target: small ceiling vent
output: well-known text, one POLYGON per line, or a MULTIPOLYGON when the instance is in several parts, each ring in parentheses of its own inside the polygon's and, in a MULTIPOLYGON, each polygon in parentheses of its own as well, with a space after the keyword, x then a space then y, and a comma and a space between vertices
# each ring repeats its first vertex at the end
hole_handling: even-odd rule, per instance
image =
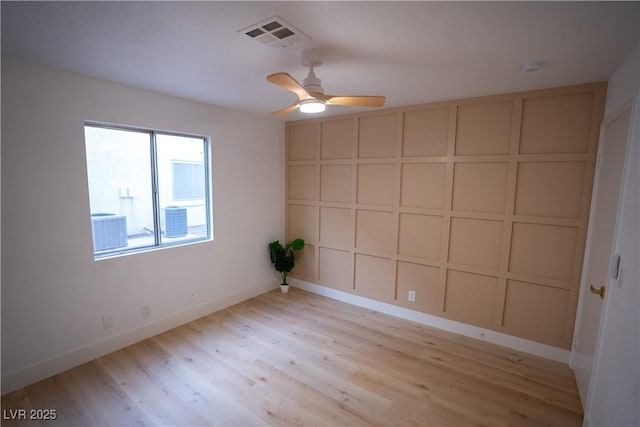
POLYGON ((239 33, 245 34, 246 36, 274 49, 281 48, 285 48, 299 41, 309 40, 309 38, 277 16, 266 19, 237 31, 239 33))

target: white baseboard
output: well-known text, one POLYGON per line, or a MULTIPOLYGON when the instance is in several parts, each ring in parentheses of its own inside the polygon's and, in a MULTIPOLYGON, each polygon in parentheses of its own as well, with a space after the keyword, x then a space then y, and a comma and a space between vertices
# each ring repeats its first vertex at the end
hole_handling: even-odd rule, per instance
POLYGON ((237 293, 186 310, 138 327, 124 331, 112 336, 61 354, 12 372, 2 374, 1 390, 3 395, 64 371, 153 336, 254 297, 277 288, 277 284, 273 282, 253 287, 237 293))
POLYGON ((377 311, 425 325, 461 335, 492 343, 563 363, 568 364, 570 354, 569 350, 555 347, 520 338, 483 328, 404 308, 344 292, 291 277, 290 284, 298 288, 320 295, 365 308, 377 311))

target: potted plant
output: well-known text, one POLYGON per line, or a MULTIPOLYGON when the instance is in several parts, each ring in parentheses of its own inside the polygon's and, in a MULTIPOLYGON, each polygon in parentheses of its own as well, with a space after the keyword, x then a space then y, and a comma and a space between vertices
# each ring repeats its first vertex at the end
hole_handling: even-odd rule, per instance
POLYGON ((295 267, 295 261, 294 252, 303 248, 305 244, 303 239, 299 238, 286 242, 284 246, 277 240, 273 242, 269 243, 268 247, 271 261, 276 271, 277 271, 281 274, 282 280, 280 287, 282 293, 287 293, 289 288, 287 281, 287 274, 295 267))

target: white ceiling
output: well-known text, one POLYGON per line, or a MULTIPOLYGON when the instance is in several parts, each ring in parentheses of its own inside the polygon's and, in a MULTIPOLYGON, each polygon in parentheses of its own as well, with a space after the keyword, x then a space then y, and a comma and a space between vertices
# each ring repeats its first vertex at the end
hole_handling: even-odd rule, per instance
MULTIPOLYGON (((324 64, 315 70, 328 95, 387 95, 386 108, 467 97, 606 80, 638 42, 640 34, 640 2, 317 2, 2 2, 2 54, 71 71, 230 108, 262 114, 285 107, 295 101, 295 95, 265 81, 266 75, 283 70, 301 81, 308 70, 299 64, 299 52, 306 47, 318 47, 325 53, 324 64), (278 15, 311 39, 276 51, 236 31, 274 15, 278 15), (519 69, 528 60, 540 61, 544 66, 537 72, 525 73, 519 69)), ((323 115, 332 115, 367 110, 332 106, 323 115)), ((297 112, 284 118, 288 120, 303 118, 304 114, 297 112)))

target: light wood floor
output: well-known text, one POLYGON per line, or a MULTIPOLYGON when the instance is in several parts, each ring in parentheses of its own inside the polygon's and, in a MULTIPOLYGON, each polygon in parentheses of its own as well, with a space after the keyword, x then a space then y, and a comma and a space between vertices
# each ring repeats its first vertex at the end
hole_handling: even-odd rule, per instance
POLYGON ((57 409, 56 421, 18 422, 4 419, 1 425, 86 426, 170 425, 175 426, 227 425, 234 426, 283 425, 352 426, 359 425, 418 426, 436 425, 449 426, 539 426, 543 425, 578 426, 582 424, 582 411, 572 371, 565 365, 391 317, 298 290, 294 288, 285 296, 276 291, 265 294, 108 355, 2 397, 3 418, 7 418, 8 409, 57 409))

